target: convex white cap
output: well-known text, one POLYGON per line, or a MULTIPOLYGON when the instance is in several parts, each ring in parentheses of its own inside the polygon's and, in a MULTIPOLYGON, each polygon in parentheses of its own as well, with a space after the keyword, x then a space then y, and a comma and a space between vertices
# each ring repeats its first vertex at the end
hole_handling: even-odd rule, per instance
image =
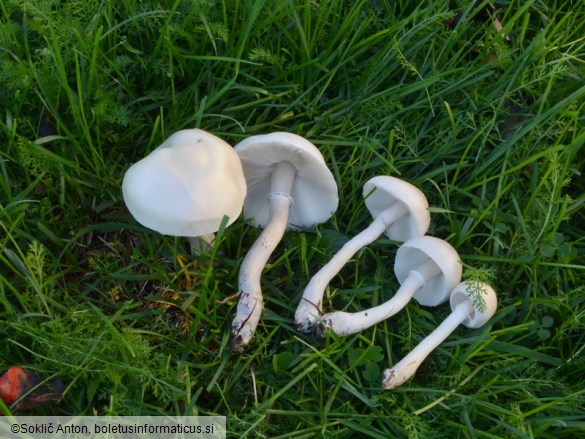
POLYGON ((139 223, 162 234, 175 236, 194 237, 215 233, 219 228, 224 215, 229 218, 228 225, 234 222, 241 212, 246 191, 246 185, 241 164, 237 154, 231 146, 221 139, 200 129, 185 129, 175 133, 149 155, 130 167, 124 177, 122 187, 124 200, 130 212, 139 223))
POLYGON ((436 306, 448 300, 453 289, 461 280, 462 272, 462 265, 457 251, 447 242, 438 238, 429 236, 420 236, 411 239, 403 244, 397 251, 394 268, 397 279, 402 284, 409 275, 411 271, 415 271, 425 264, 430 262, 436 265, 439 274, 426 281, 425 285, 418 289, 412 297, 420 304, 424 306, 436 306))
POLYGON ((269 134, 252 136, 237 144, 234 149, 240 157, 248 189, 244 204, 244 216, 248 219, 252 219, 257 226, 265 227, 269 217, 269 199, 273 169, 277 163, 284 161, 291 163, 297 171, 291 193, 293 201, 289 214, 287 229, 310 228, 329 219, 338 207, 338 195, 337 186, 333 176, 327 167, 323 157, 317 147, 302 137, 291 133, 275 132, 269 134))
POLYGON ((421 190, 406 181, 390 176, 377 176, 370 179, 364 184, 363 193, 366 205, 374 219, 389 208, 398 203, 407 209, 408 213, 391 223, 384 233, 391 239, 403 242, 417 236, 425 235, 430 224, 430 214, 427 200, 421 190))
POLYGON ((473 305, 468 307, 469 312, 466 319, 461 323, 470 328, 479 328, 485 325, 495 313, 497 309, 497 295, 491 286, 484 283, 467 281, 459 284, 453 289, 450 298, 450 305, 453 311, 460 304, 469 302, 473 305))

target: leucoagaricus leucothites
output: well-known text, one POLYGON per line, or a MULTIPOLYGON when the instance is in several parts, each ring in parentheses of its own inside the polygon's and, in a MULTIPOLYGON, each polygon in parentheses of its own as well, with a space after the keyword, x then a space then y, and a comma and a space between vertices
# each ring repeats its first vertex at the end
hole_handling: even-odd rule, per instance
POLYGON ((404 307, 412 297, 421 305, 432 307, 444 303, 449 297, 451 290, 461 281, 462 269, 458 253, 450 244, 443 240, 428 236, 421 236, 410 239, 398 249, 395 260, 394 271, 401 286, 391 299, 380 305, 363 311, 352 313, 337 311, 325 314, 321 319, 324 329, 330 329, 340 336, 346 336, 368 328, 394 315, 404 307))
POLYGON ((419 366, 430 353, 437 347, 461 324, 469 328, 479 328, 486 324, 495 313, 497 306, 497 300, 496 293, 489 285, 477 282, 462 282, 452 290, 450 297, 451 314, 428 336, 421 341, 410 353, 391 368, 383 371, 382 388, 391 389, 402 384, 414 375, 419 366))
POLYGON ((166 235, 187 237, 194 252, 212 242, 224 216, 228 217, 227 226, 235 221, 241 213, 247 189, 242 167, 238 155, 231 146, 221 139, 205 131, 198 129, 185 129, 172 134, 168 139, 146 157, 132 165, 125 174, 122 185, 124 201, 130 212, 137 221, 144 226, 166 235))
POLYGON ((414 237, 424 235, 430 225, 430 215, 426 198, 418 188, 398 178, 387 176, 378 176, 366 181, 363 190, 366 205, 374 220, 368 227, 347 242, 336 255, 313 276, 305 289, 300 303, 295 314, 295 319, 299 330, 303 332, 310 332, 319 328, 323 297, 326 286, 341 269, 360 249, 374 241, 384 232, 392 240, 404 242, 414 237))
POLYGON ((240 297, 236 314, 232 323, 232 350, 241 351, 251 340, 258 324, 263 307, 263 301, 260 278, 263 269, 273 251, 282 238, 285 230, 309 228, 327 220, 337 210, 338 200, 337 185, 320 152, 311 142, 295 134, 280 132, 249 137, 235 146, 243 167, 248 189, 244 204, 244 216, 258 226, 264 229, 243 260, 239 274, 239 285, 240 297))

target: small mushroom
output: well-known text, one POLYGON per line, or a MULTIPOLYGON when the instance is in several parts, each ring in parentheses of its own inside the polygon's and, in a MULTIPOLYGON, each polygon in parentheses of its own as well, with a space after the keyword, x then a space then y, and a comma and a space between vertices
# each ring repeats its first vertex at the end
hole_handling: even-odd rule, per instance
POLYGON ((382 385, 383 389, 391 389, 402 384, 414 375, 419 366, 429 354, 453 332, 458 325, 462 324, 469 328, 479 328, 486 324, 495 313, 497 306, 497 296, 493 289, 487 284, 476 282, 462 282, 453 289, 450 298, 451 314, 428 336, 424 339, 405 357, 390 369, 386 369, 383 373, 382 385))
POLYGON ((235 146, 243 167, 248 189, 244 204, 244 216, 264 229, 245 257, 240 268, 239 277, 240 298, 232 325, 232 349, 237 352, 243 350, 250 342, 257 326, 263 307, 263 300, 260 279, 262 271, 273 251, 280 241, 286 229, 309 228, 327 220, 337 208, 338 202, 337 185, 320 152, 311 142, 295 134, 279 132, 249 137, 235 146))
POLYGON ((399 311, 413 298, 422 306, 436 306, 446 301, 451 291, 461 280, 462 268, 458 254, 454 248, 444 240, 428 236, 420 236, 411 239, 402 245, 397 251, 394 270, 401 285, 392 299, 378 306, 363 311, 352 313, 337 311, 325 314, 321 319, 324 328, 331 329, 340 336, 346 336, 368 328, 394 315, 399 311))
POLYGON ((375 220, 364 230, 347 242, 334 257, 313 276, 305 289, 300 303, 295 314, 295 319, 299 330, 303 332, 310 332, 318 328, 322 311, 322 302, 325 288, 331 280, 341 269, 360 249, 374 241, 384 232, 390 239, 403 242, 426 233, 430 223, 430 215, 428 209, 428 203, 424 195, 418 188, 398 178, 387 176, 377 176, 367 181, 364 186, 363 193, 366 205, 375 220))
POLYGON ((224 216, 228 217, 228 225, 235 221, 241 212, 247 188, 241 164, 237 154, 231 146, 221 139, 200 129, 185 129, 175 133, 149 155, 130 167, 124 176, 122 187, 124 200, 130 212, 139 223, 162 234, 187 237, 194 252, 205 247, 213 241, 215 232, 219 229, 224 216))

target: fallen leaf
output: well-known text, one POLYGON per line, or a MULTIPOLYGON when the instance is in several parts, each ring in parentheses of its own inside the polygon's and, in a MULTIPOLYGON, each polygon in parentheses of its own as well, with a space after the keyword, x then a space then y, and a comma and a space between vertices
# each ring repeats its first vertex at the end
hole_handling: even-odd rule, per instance
POLYGON ((0 398, 10 407, 11 411, 16 411, 29 410, 52 401, 60 401, 63 397, 63 384, 59 378, 47 379, 30 370, 26 370, 19 366, 13 366, 6 371, 0 378, 0 398))

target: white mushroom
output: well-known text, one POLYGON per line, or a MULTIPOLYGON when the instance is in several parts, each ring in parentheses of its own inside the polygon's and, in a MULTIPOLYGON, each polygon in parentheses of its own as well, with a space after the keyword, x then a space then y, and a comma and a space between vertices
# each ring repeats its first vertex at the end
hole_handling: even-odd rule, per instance
POLYGON ((414 375, 419 366, 429 354, 453 332, 458 325, 462 324, 469 328, 479 328, 486 324, 495 313, 497 306, 497 297, 493 289, 488 284, 463 282, 456 286, 453 290, 450 297, 450 305, 453 312, 431 334, 424 339, 405 357, 390 369, 386 369, 383 373, 382 385, 383 389, 391 389, 402 384, 414 375))
POLYGON ((303 332, 311 332, 319 326, 324 290, 331 280, 352 257, 362 248, 372 242, 384 232, 391 240, 404 241, 425 234, 430 224, 430 214, 428 210, 428 203, 424 195, 418 188, 398 178, 387 176, 377 176, 367 181, 364 186, 363 193, 366 205, 374 219, 370 226, 347 242, 335 256, 313 276, 305 289, 300 303, 295 314, 295 319, 299 330, 303 332))
POLYGON ((276 132, 271 134, 252 136, 239 143, 235 148, 241 160, 248 188, 248 192, 244 204, 244 216, 264 229, 245 257, 240 268, 239 277, 240 298, 232 326, 232 347, 234 351, 241 351, 251 341, 261 315, 263 304, 260 277, 269 257, 281 239, 286 229, 296 229, 312 227, 327 220, 337 208, 338 196, 336 183, 319 150, 309 141, 297 135, 281 132, 276 132))
POLYGON ((392 299, 378 306, 363 311, 352 313, 337 311, 325 314, 321 319, 325 329, 331 329, 340 336, 346 336, 368 328, 394 315, 399 311, 413 298, 422 306, 436 306, 446 301, 452 289, 461 281, 462 267, 458 254, 454 248, 444 240, 428 236, 420 236, 412 239, 403 244, 397 251, 395 262, 395 273, 401 285, 392 299))
POLYGON ((201 240, 207 243, 213 242, 214 234, 219 228, 224 216, 228 217, 228 225, 235 221, 241 212, 247 188, 241 164, 237 154, 231 146, 221 139, 200 129, 187 129, 176 132, 150 154, 130 167, 125 174, 122 186, 124 200, 130 212, 139 223, 162 234, 189 238, 193 251, 201 247, 201 240))

